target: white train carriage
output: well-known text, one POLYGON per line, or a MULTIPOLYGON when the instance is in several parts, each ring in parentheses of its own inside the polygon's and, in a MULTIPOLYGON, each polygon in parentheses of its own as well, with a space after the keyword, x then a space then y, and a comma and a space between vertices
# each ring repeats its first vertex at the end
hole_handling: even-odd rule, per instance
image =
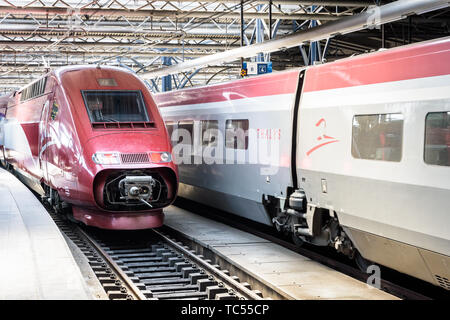
POLYGON ((170 131, 174 131, 173 142, 180 147, 191 145, 192 149, 180 148, 184 161, 189 154, 192 164, 180 163, 180 196, 213 206, 265 224, 274 224, 279 230, 292 233, 295 239, 319 245, 331 245, 341 252, 356 258, 361 267, 373 261, 450 290, 450 37, 349 58, 322 65, 230 82, 223 84, 159 94, 156 99, 170 131), (193 135, 192 142, 180 137, 175 128, 181 128, 193 135))

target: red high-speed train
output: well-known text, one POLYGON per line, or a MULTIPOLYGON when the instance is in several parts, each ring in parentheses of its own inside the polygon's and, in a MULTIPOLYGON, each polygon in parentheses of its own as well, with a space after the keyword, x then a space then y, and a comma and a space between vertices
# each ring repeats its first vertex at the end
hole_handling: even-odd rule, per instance
POLYGON ((70 208, 75 219, 88 225, 108 229, 142 229, 162 226, 164 214, 161 209, 175 200, 178 186, 177 166, 172 162, 171 147, 166 128, 150 93, 143 82, 129 71, 120 68, 101 66, 71 66, 54 70, 27 86, 0 99, 0 160, 3 166, 15 171, 26 184, 51 203, 57 211, 66 211, 70 208))

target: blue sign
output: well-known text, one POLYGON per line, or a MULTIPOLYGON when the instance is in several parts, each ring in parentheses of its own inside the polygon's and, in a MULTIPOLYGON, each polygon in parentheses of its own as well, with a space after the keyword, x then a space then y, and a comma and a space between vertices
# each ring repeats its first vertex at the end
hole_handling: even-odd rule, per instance
POLYGON ((273 72, 272 71, 272 62, 244 62, 243 65, 243 69, 245 69, 246 70, 248 75, 259 75, 269 73, 273 72))

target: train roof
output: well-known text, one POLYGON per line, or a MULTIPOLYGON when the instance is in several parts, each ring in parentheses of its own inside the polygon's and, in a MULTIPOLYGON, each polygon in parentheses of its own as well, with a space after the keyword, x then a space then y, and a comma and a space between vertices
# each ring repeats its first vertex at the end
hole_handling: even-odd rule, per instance
POLYGON ((134 75, 134 73, 127 69, 122 67, 113 66, 105 65, 92 64, 88 65, 74 65, 59 67, 51 71, 54 73, 59 76, 67 72, 83 70, 84 69, 96 69, 96 68, 112 70, 124 72, 129 73, 134 75))
MULTIPOLYGON (((419 61, 428 54, 435 53, 450 52, 450 37, 421 42, 384 50, 372 52, 337 60, 332 62, 317 65, 291 69, 258 76, 228 81, 211 85, 184 89, 156 94, 155 97, 159 107, 171 106, 176 105, 207 102, 214 102, 204 98, 199 98, 201 92, 205 93, 205 89, 208 88, 208 92, 217 96, 221 101, 220 94, 212 93, 217 89, 225 90, 231 88, 235 89, 241 86, 248 86, 251 82, 255 85, 266 85, 265 88, 253 90, 257 94, 259 91, 261 96, 266 95, 271 95, 274 90, 279 94, 284 93, 283 89, 277 90, 268 86, 270 79, 289 77, 296 74, 305 69, 308 71, 307 76, 308 80, 308 74, 315 74, 316 76, 312 84, 307 81, 303 91, 314 91, 334 88, 343 82, 347 82, 343 86, 359 85, 399 80, 404 80, 409 78, 439 75, 443 72, 447 72, 446 68, 442 68, 438 62, 433 61, 434 66, 431 70, 427 70, 424 66, 416 66, 415 70, 406 70, 406 72, 395 74, 401 67, 400 65, 385 72, 377 72, 378 78, 368 72, 364 76, 366 82, 352 79, 342 79, 342 71, 357 68, 364 69, 375 63, 380 63, 395 64, 397 59, 399 60, 409 55, 419 61), (196 100, 201 102, 193 102, 196 100), (323 77, 316 77, 320 75, 323 77), (329 79, 327 77, 331 75, 329 79)), ((251 97, 254 95, 250 94, 245 97, 251 97)), ((291 88, 291 92, 296 90, 291 88)))
POLYGON ((437 39, 431 40, 379 51, 346 58, 324 64, 308 67, 307 80, 303 88, 303 92, 317 91, 356 86, 376 84, 395 81, 409 80, 428 77, 439 76, 450 74, 450 37, 437 39))
MULTIPOLYGON (((81 70, 86 69, 94 69, 96 68, 112 70, 126 72, 134 75, 134 73, 127 69, 122 67, 113 66, 105 65, 92 64, 90 65, 72 65, 59 67, 51 70, 40 77, 25 85, 19 89, 18 88, 17 92, 21 92, 22 91, 29 86, 43 78, 53 73, 54 74, 59 78, 65 73, 68 72, 81 70)), ((9 94, 13 94, 14 91, 9 94)))

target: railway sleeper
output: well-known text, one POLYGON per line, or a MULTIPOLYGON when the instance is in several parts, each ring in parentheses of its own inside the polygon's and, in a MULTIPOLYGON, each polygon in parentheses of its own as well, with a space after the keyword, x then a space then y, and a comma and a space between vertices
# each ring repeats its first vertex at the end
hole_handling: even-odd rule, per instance
POLYGON ((176 263, 181 262, 183 262, 187 260, 179 256, 176 257, 168 258, 168 262, 170 267, 173 267, 176 263))
POLYGON ((195 285, 188 285, 180 284, 178 285, 170 285, 172 286, 165 285, 149 286, 150 290, 155 294, 159 293, 157 292, 184 291, 197 291, 198 289, 199 288, 195 285))
POLYGON ((184 278, 188 278, 190 274, 199 272, 200 270, 199 268, 195 267, 186 267, 181 270, 182 274, 183 279, 184 278))
POLYGON ((140 281, 147 286, 161 285, 176 284, 192 284, 190 279, 169 278, 168 278, 164 279, 160 279, 152 280, 146 279, 140 281))
POLYGON ((175 270, 178 272, 182 272, 182 269, 190 267, 193 267, 193 264, 190 262, 179 262, 175 264, 175 270))
POLYGON ((168 248, 159 248, 155 250, 157 251, 155 252, 158 257, 160 257, 165 253, 170 253, 173 251, 168 248))
POLYGON ((161 300, 176 299, 182 300, 183 299, 195 299, 193 298, 202 299, 206 299, 208 295, 204 292, 185 292, 183 293, 176 293, 166 294, 156 295, 154 296, 161 300))
POLYGON ((111 256, 111 255, 122 254, 128 254, 147 253, 152 253, 152 252, 149 248, 145 248, 139 247, 141 248, 131 249, 109 249, 104 251, 107 253, 111 256))
POLYGON ((189 274, 189 276, 191 284, 197 284, 197 282, 201 279, 208 279, 209 276, 207 274, 199 272, 200 273, 193 273, 189 274))
POLYGON ((147 252, 149 253, 131 253, 125 254, 127 253, 121 254, 110 254, 111 258, 116 259, 128 258, 141 257, 156 257, 156 254, 152 252, 147 252))
POLYGON ((138 276, 141 280, 142 281, 146 279, 166 278, 182 277, 180 276, 182 276, 181 272, 158 272, 152 273, 148 272, 145 272, 137 274, 138 276))
POLYGON ((113 300, 133 300, 133 297, 127 293, 126 293, 119 291, 110 291, 112 292, 108 292, 108 297, 113 300))
POLYGON ((167 253, 163 253, 161 257, 162 259, 162 261, 167 262, 169 261, 169 258, 176 257, 177 257, 177 254, 173 252, 165 252, 167 253))
POLYGON ((205 279, 199 279, 197 282, 197 286, 198 284, 199 291, 206 291, 207 287, 214 286, 215 286, 219 283, 211 277, 209 277, 205 279))
POLYGON ((134 257, 126 258, 124 257, 115 259, 113 258, 115 261, 123 263, 143 262, 162 262, 162 259, 159 257, 147 257, 143 256, 145 257, 134 257))
MULTIPOLYGON (((136 274, 147 273, 149 274, 154 272, 156 273, 161 272, 165 272, 169 271, 170 272, 174 272, 176 271, 175 267, 152 267, 142 268, 136 267, 131 270, 136 274)), ((181 272, 180 273, 181 275, 181 272)))
POLYGON ((219 293, 215 295, 215 299, 218 300, 240 300, 238 299, 240 298, 233 293, 226 292, 228 293, 219 293))
POLYGON ((169 267, 169 264, 166 262, 144 262, 140 263, 125 263, 127 264, 121 263, 117 263, 121 265, 123 264, 130 269, 137 268, 142 268, 147 267, 151 268, 162 267, 169 267))
POLYGON ((206 292, 208 296, 208 299, 213 300, 211 299, 215 299, 216 295, 222 293, 228 293, 228 289, 221 283, 220 283, 216 286, 210 286, 206 288, 206 292))

